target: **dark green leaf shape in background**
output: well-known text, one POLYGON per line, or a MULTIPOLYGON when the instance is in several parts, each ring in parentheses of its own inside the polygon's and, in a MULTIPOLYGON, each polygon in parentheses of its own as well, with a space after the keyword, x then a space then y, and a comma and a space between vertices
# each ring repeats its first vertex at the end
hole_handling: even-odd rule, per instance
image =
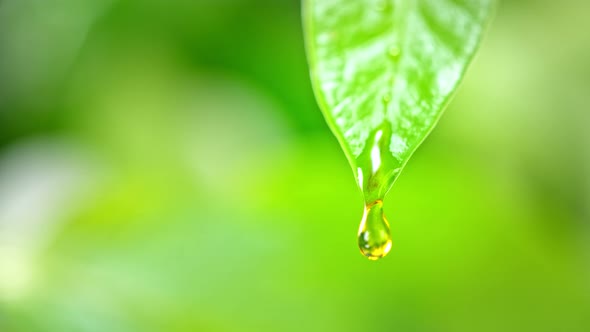
POLYGON ((331 129, 339 141, 352 167, 367 203, 383 199, 412 154, 435 126, 445 106, 461 79, 476 50, 493 7, 493 0, 303 0, 303 15, 307 52, 314 89, 322 111, 331 129))

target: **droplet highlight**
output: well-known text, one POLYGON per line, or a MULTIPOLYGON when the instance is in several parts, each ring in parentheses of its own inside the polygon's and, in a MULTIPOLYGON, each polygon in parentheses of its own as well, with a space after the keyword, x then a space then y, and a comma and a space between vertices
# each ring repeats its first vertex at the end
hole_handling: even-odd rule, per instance
POLYGON ((366 204, 364 214, 358 232, 358 242, 359 248, 362 254, 371 260, 377 260, 387 255, 391 248, 392 243, 389 224, 384 214, 383 207, 383 203, 380 199, 371 203, 366 204))

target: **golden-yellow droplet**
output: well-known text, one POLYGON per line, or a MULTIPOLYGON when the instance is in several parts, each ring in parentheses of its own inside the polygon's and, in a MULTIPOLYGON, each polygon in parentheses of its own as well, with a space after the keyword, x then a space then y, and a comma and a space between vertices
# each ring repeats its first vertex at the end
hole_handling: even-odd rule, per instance
POLYGON ((359 228, 358 237, 358 243, 361 253, 369 259, 372 260, 377 260, 387 255, 391 248, 392 243, 391 238, 389 225, 384 215, 383 208, 383 203, 380 199, 366 205, 362 221, 359 228))

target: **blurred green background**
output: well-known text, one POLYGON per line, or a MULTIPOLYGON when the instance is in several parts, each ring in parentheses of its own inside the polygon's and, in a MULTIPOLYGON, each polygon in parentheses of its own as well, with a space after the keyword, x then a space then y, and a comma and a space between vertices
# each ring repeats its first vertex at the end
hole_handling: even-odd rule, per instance
POLYGON ((393 251, 383 261, 371 262, 360 256, 355 237, 362 212, 362 200, 348 163, 317 108, 310 85, 304 51, 298 1, 189 0, 0 0, 0 332, 256 331, 491 331, 590 331, 590 28, 588 0, 502 1, 481 50, 438 127, 411 160, 385 201, 394 239, 393 251))

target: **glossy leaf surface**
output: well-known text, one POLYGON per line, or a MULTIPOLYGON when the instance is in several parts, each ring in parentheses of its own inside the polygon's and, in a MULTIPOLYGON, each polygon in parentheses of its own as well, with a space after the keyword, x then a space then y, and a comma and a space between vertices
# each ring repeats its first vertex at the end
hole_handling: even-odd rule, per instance
POLYGON ((492 0, 395 0, 391 1, 345 0, 305 0, 304 5, 304 21, 308 58, 316 97, 327 121, 340 143, 348 158, 367 201, 383 198, 412 154, 434 127, 451 95, 456 88, 476 50, 492 7, 492 0))

